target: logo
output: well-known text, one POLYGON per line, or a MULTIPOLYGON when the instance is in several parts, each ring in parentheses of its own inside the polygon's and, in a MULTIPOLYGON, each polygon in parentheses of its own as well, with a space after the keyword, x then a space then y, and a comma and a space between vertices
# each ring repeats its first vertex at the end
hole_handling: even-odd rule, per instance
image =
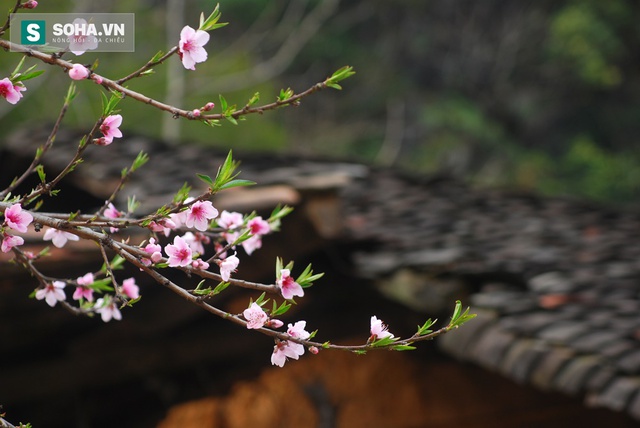
POLYGON ((135 45, 135 17, 133 13, 31 13, 27 14, 11 14, 11 28, 10 41, 16 45, 15 50, 20 51, 25 48, 51 53, 56 52, 71 52, 79 56, 86 51, 103 52, 133 52, 135 45))
POLYGON ((22 20, 21 23, 21 38, 20 43, 24 45, 41 45, 45 43, 46 39, 46 29, 44 20, 22 20))

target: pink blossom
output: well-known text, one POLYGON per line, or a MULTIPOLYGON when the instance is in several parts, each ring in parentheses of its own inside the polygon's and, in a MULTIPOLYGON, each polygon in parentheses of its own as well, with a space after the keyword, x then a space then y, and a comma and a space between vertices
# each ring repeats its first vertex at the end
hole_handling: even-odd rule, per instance
POLYGON ((388 331, 388 327, 380 320, 375 316, 371 316, 371 328, 370 326, 371 333, 371 340, 374 340, 386 338, 391 338, 395 337, 388 331))
MULTIPOLYGON (((104 215, 106 218, 115 219, 119 218, 123 216, 122 212, 118 211, 112 203, 108 203, 108 205, 104 212, 104 215)), ((113 227, 110 228, 111 233, 115 233, 117 230, 117 228, 113 227)))
POLYGON ((80 300, 82 297, 91 302, 93 301, 93 290, 88 286, 94 283, 94 276, 92 273, 88 273, 81 277, 78 277, 76 281, 78 285, 73 295, 73 300, 80 300))
POLYGON ((229 231, 240 228, 244 223, 244 219, 242 214, 237 212, 229 212, 224 209, 217 220, 218 226, 226 230, 222 235, 227 242, 231 245, 238 237, 240 233, 229 231))
POLYGON ((94 283, 95 281, 93 273, 89 272, 81 277, 78 277, 76 281, 80 285, 90 285, 94 283))
POLYGON ((115 208, 115 207, 112 203, 108 203, 108 205, 104 212, 104 216, 107 218, 114 219, 120 218, 123 214, 115 208))
POLYGON ((271 361, 272 365, 276 365, 280 367, 283 367, 288 357, 297 360, 304 352, 304 346, 293 342, 287 341, 278 341, 274 348, 273 353, 271 357, 271 361))
POLYGON ((290 275, 290 269, 282 269, 280 272, 280 278, 278 278, 276 282, 277 286, 281 289, 282 296, 286 299, 291 299, 295 296, 303 297, 304 293, 302 288, 290 275))
POLYGON ((174 221, 168 218, 159 220, 158 222, 152 221, 149 225, 150 229, 155 232, 162 232, 165 236, 169 236, 170 232, 177 227, 174 221))
POLYGON ((268 222, 264 220, 259 215, 250 220, 247 224, 250 230, 252 235, 264 235, 270 232, 271 228, 268 222))
POLYGON ((25 240, 21 237, 8 234, 3 235, 2 243, 0 249, 4 253, 9 252, 13 247, 23 245, 25 240))
POLYGON ((44 233, 43 240, 51 240, 54 246, 61 248, 69 241, 78 241, 79 237, 73 234, 63 231, 52 228, 48 228, 44 233))
POLYGON ((193 117, 197 118, 201 116, 201 112, 200 109, 195 109, 191 112, 193 116, 193 117))
POLYGON ((219 262, 220 270, 220 275, 224 281, 228 281, 230 278, 232 272, 235 272, 239 263, 239 259, 234 254, 219 262))
POLYGON ((193 252, 201 255, 204 254, 204 247, 202 242, 196 235, 191 232, 187 232, 182 236, 185 241, 186 241, 193 252))
POLYGON ((179 50, 179 54, 182 60, 183 65, 186 69, 195 70, 195 64, 206 61, 207 57, 207 53, 203 46, 206 45, 210 37, 207 32, 200 30, 195 30, 189 26, 185 26, 180 33, 179 50))
POLYGON ((46 284, 44 288, 38 290, 35 295, 36 299, 40 300, 44 299, 49 306, 54 307, 58 301, 64 301, 66 297, 63 290, 66 284, 61 281, 55 281, 52 283, 46 284))
POLYGON ((262 246, 262 241, 261 236, 257 235, 255 235, 242 242, 242 246, 247 254, 247 255, 251 255, 255 250, 261 248, 262 246))
POLYGON ((14 85, 9 78, 5 78, 0 81, 0 96, 4 98, 11 104, 16 104, 22 97, 21 91, 25 91, 26 87, 19 85, 14 85))
POLYGON ((96 312, 100 314, 103 321, 108 323, 111 319, 120 320, 122 319, 121 312, 115 303, 114 299, 109 296, 104 297, 106 298, 99 298, 96 302, 94 308, 96 312))
POLYGON ((84 66, 80 64, 75 64, 69 69, 68 73, 69 77, 74 80, 81 80, 86 79, 89 75, 90 74, 88 69, 84 66))
POLYGON ((182 237, 176 236, 174 239, 173 244, 169 244, 165 246, 165 253, 169 256, 168 261, 168 265, 172 267, 187 266, 191 264, 192 258, 192 251, 188 244, 182 237))
POLYGON ((209 268, 209 263, 206 262, 201 259, 197 259, 192 261, 192 267, 195 269, 205 270, 209 268))
POLYGON ((267 314, 264 311, 257 303, 253 302, 250 307, 243 311, 243 315, 247 323, 246 325, 247 329, 257 329, 263 327, 266 322, 267 322, 268 318, 267 314))
MULTIPOLYGON (((145 252, 151 255, 150 257, 150 262, 157 263, 162 257, 161 250, 162 252, 162 247, 155 243, 155 238, 149 238, 149 242, 144 248, 145 252)), ((144 259, 145 260, 149 260, 149 259, 144 259)))
POLYGON ((192 204, 186 212, 185 225, 190 228, 194 227, 200 231, 206 231, 209 225, 209 220, 210 220, 218 216, 218 211, 215 209, 210 201, 199 201, 192 204))
POLYGON ((108 146, 113 140, 113 138, 121 138, 123 134, 119 129, 122 123, 122 116, 118 114, 116 115, 110 115, 105 118, 100 126, 100 130, 104 136, 105 141, 108 146))
POLYGON ((4 214, 6 223, 8 227, 12 229, 22 233, 26 232, 29 225, 33 220, 33 216, 28 212, 22 210, 21 204, 18 203, 13 205, 6 209, 4 214))
POLYGON ((241 227, 244 223, 243 215, 238 212, 230 212, 223 210, 220 214, 220 216, 217 221, 219 227, 226 229, 232 229, 236 228, 241 227))
POLYGON ((121 292, 126 296, 131 299, 135 299, 139 298, 139 288, 135 282, 135 278, 129 278, 122 281, 121 292))
MULTIPOLYGON (((71 36, 71 40, 69 44, 69 50, 77 56, 82 55, 85 51, 90 50, 95 50, 98 46, 98 38, 94 35, 85 35, 78 32, 71 36)), ((87 21, 82 18, 76 18, 73 22, 74 28, 87 28, 87 21)))
POLYGON ((306 321, 299 321, 294 324, 288 324, 288 328, 287 332, 291 337, 304 340, 310 338, 310 333, 305 330, 306 325, 306 321))

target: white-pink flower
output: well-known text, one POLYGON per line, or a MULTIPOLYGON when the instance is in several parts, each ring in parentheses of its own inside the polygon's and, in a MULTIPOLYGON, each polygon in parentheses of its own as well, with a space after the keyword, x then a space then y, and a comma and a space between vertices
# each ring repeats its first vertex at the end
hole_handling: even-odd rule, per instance
POLYGON ((218 216, 218 211, 215 209, 210 201, 199 201, 192 204, 186 212, 185 219, 185 225, 190 228, 196 227, 194 228, 200 231, 206 231, 208 228, 210 220, 218 216))
POLYGON ((118 114, 116 115, 110 115, 105 118, 100 126, 100 132, 104 135, 105 145, 111 144, 114 138, 121 138, 123 134, 119 129, 122 123, 122 116, 118 114))
POLYGON ((302 288, 290 275, 290 269, 282 269, 280 272, 280 276, 276 282, 277 286, 281 289, 282 296, 286 299, 291 299, 295 296, 303 297, 304 293, 302 288))
POLYGON ((77 56, 81 55, 88 50, 93 50, 98 47, 99 39, 94 35, 88 35, 86 30, 83 32, 79 31, 81 28, 88 29, 88 25, 86 20, 82 18, 76 18, 73 22, 74 28, 76 28, 76 33, 71 36, 71 40, 69 44, 69 50, 77 56))
POLYGON ((165 236, 169 236, 170 232, 177 227, 174 221, 168 218, 164 218, 166 219, 161 219, 157 222, 152 221, 149 225, 149 227, 152 231, 157 232, 163 233, 165 236))
POLYGON ((121 320, 122 318, 121 312, 115 303, 114 299, 109 296, 104 297, 106 298, 100 298, 95 302, 94 310, 101 315, 101 317, 104 322, 108 322, 112 319, 121 320))
POLYGON ((219 262, 220 270, 220 275, 224 281, 228 281, 230 278, 232 272, 235 272, 239 264, 239 260, 235 254, 234 254, 219 262))
POLYGON ((293 342, 287 341, 278 341, 274 348, 273 353, 271 357, 271 361, 272 365, 276 365, 280 367, 283 367, 288 357, 297 360, 304 352, 304 346, 293 342))
POLYGON ((248 309, 243 310, 243 315, 247 323, 246 325, 247 329, 257 329, 263 327, 266 322, 267 322, 268 318, 267 314, 264 311, 257 303, 253 302, 248 309))
POLYGON ((370 326, 371 336, 372 340, 376 340, 386 338, 391 338, 395 337, 388 331, 388 327, 380 320, 376 316, 372 316, 371 319, 370 326))
POLYGON ((29 213, 22 210, 20 203, 13 205, 6 209, 4 214, 6 223, 8 227, 12 229, 22 233, 26 232, 29 225, 33 220, 33 216, 29 213))
POLYGON ((4 253, 9 252, 13 247, 23 245, 25 240, 21 237, 8 234, 3 235, 2 243, 0 249, 4 253))
POLYGON ((206 61, 207 57, 207 53, 203 46, 206 45, 210 37, 207 32, 200 30, 195 30, 189 26, 185 26, 181 31, 179 45, 179 55, 181 58, 183 65, 186 69, 195 70, 195 64, 206 61))
POLYGON ((14 85, 9 78, 5 78, 0 81, 0 96, 6 99, 10 104, 16 104, 22 97, 21 91, 26 91, 26 87, 19 85, 14 85))
POLYGON ((259 215, 250 220, 247 225, 250 230, 252 235, 264 235, 270 232, 271 228, 268 222, 264 220, 259 215))
POLYGON ((79 237, 73 234, 63 231, 52 228, 48 228, 44 233, 43 240, 51 240, 54 246, 60 248, 64 247, 68 241, 78 241, 79 237))
POLYGON ((66 297, 63 290, 66 284, 61 281, 55 281, 52 283, 48 284, 43 288, 38 290, 35 295, 36 299, 40 300, 44 299, 49 306, 54 307, 58 301, 64 301, 66 297))
POLYGON ((262 246, 262 239, 260 235, 255 235, 242 242, 242 246, 245 251, 247 255, 251 255, 255 250, 261 248, 262 246))
POLYGON ((165 253, 169 256, 168 261, 168 266, 175 267, 182 266, 182 267, 190 265, 192 260, 192 251, 188 244, 182 237, 176 236, 174 239, 173 244, 169 244, 165 246, 165 253))
POLYGON ((288 328, 287 332, 291 337, 304 340, 310 338, 310 333, 305 330, 306 325, 306 321, 299 321, 294 324, 288 324, 288 328))
POLYGON ((139 288, 135 282, 135 278, 129 278, 122 281, 121 292, 126 296, 131 299, 136 299, 140 296, 139 293, 139 288))
POLYGON ((90 74, 88 69, 84 66, 80 64, 75 64, 68 70, 68 74, 71 79, 76 80, 81 80, 86 79, 89 75, 90 74))

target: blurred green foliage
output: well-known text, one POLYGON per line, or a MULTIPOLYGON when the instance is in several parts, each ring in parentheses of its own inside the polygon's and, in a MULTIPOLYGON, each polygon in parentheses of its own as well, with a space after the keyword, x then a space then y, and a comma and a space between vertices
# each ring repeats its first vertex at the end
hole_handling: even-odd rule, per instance
MULTIPOLYGON (((568 194, 610 202, 635 202, 640 188, 640 157, 637 138, 640 132, 640 58, 636 52, 640 42, 640 3, 630 0, 547 0, 526 2, 451 0, 271 0, 220 0, 223 19, 231 24, 213 33, 207 48, 210 60, 186 75, 187 108, 196 108, 223 95, 232 104, 242 105, 258 90, 264 103, 274 100, 281 88, 306 89, 344 65, 353 65, 358 74, 345 82, 343 92, 326 91, 303 101, 301 107, 249 118, 237 127, 227 123, 215 128, 183 122, 180 141, 244 150, 274 150, 348 158, 370 162, 384 161, 412 171, 450 174, 481 184, 525 187, 552 194, 568 194), (273 58, 279 58, 292 40, 301 40, 311 25, 305 20, 322 8, 336 7, 299 51, 291 51, 291 60, 273 67, 273 58)), ((100 71, 111 77, 123 76, 179 38, 169 38, 164 1, 142 0, 135 1, 89 2, 104 12, 136 12, 136 51, 133 55, 88 53, 74 60, 90 63, 100 56, 100 71)), ((69 82, 66 74, 49 68, 40 85, 32 83, 19 109, 0 105, 0 126, 4 133, 17 126, 53 120, 69 82)), ((126 131, 161 137, 163 114, 125 100, 121 103, 126 131)), ((86 128, 99 114, 99 96, 82 81, 67 124, 86 128)), ((163 101, 167 96, 165 64, 151 77, 131 81, 128 86, 163 101)), ((195 27, 200 11, 210 12, 215 2, 200 0, 184 1, 185 21, 195 27)), ((67 10, 77 1, 41 2, 38 12, 67 10)), ((0 76, 17 63, 5 54, 0 61, 0 76)))

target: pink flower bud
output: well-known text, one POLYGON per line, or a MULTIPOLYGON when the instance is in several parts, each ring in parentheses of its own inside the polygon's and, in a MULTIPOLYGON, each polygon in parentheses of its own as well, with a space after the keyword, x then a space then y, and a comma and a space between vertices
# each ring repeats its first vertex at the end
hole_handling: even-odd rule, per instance
POLYGON ((200 117, 201 113, 202 112, 198 109, 194 109, 192 112, 192 115, 197 118, 198 117, 200 117))
POLYGON ((94 82, 98 84, 102 84, 103 82, 103 78, 100 76, 96 74, 93 74, 92 77, 91 77, 94 82))
POLYGON ((204 111, 209 111, 215 108, 215 103, 211 102, 209 102, 203 107, 204 111))
POLYGON ((103 137, 93 140, 94 145, 95 144, 101 146, 106 146, 112 143, 110 142, 112 141, 108 141, 103 137))
POLYGON ((35 0, 30 0, 20 5, 20 7, 27 9, 34 9, 38 6, 38 2, 35 0))
POLYGON ((277 319, 270 319, 265 325, 268 327, 277 329, 283 326, 283 322, 277 319))
POLYGON ((313 346, 312 346, 308 348, 310 353, 314 354, 315 355, 319 353, 319 349, 317 347, 313 346))
POLYGON ((75 64, 69 69, 68 73, 70 78, 74 80, 81 80, 86 79, 89 75, 89 71, 87 68, 80 64, 75 64))

